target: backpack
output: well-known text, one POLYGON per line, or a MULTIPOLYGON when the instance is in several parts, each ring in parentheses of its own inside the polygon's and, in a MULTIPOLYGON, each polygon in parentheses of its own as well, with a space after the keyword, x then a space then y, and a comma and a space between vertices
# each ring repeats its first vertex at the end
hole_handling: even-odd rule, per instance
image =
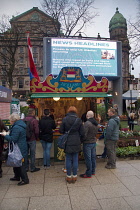
POLYGON ((24 121, 26 125, 26 136, 27 140, 31 140, 30 139, 33 133, 33 130, 31 122, 34 118, 30 119, 32 120, 24 120, 24 121))

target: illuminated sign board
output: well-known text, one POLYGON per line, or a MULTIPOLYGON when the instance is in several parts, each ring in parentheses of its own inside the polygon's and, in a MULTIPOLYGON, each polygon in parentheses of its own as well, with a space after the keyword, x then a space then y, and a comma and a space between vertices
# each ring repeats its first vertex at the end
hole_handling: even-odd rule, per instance
POLYGON ((118 46, 116 41, 105 41, 78 39, 74 39, 48 38, 44 38, 44 71, 45 75, 51 74, 56 75, 58 75, 60 71, 63 67, 79 67, 82 69, 83 75, 104 76, 110 76, 114 77, 118 76, 118 46))

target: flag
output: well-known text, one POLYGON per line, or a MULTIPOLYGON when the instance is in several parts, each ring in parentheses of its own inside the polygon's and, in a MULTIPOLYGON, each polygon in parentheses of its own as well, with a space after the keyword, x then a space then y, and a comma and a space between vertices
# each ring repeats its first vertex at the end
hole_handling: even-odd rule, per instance
POLYGON ((30 74, 29 72, 30 78, 31 80, 34 76, 38 81, 39 82, 40 82, 40 78, 39 77, 34 63, 32 49, 30 38, 28 33, 27 37, 28 49, 29 63, 30 70, 29 68, 29 70, 30 74))

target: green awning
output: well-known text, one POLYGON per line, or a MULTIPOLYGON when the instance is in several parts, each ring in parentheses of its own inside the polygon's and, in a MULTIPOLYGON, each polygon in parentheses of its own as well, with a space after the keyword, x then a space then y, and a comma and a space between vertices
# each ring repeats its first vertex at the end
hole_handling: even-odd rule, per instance
POLYGON ((111 94, 103 93, 33 93, 31 96, 31 98, 49 98, 58 97, 62 98, 61 97, 65 98, 69 98, 72 97, 70 98, 77 97, 109 97, 113 96, 111 94))

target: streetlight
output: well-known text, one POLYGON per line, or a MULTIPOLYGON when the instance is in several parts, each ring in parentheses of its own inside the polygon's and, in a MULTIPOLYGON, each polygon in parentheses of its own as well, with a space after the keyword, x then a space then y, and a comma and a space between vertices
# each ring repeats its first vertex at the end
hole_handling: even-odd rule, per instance
POLYGON ((130 82, 129 86, 130 92, 130 104, 131 102, 130 107, 130 112, 132 112, 132 92, 133 88, 132 79, 131 70, 134 70, 134 68, 133 64, 130 64, 130 73, 129 71, 130 77, 130 82))

